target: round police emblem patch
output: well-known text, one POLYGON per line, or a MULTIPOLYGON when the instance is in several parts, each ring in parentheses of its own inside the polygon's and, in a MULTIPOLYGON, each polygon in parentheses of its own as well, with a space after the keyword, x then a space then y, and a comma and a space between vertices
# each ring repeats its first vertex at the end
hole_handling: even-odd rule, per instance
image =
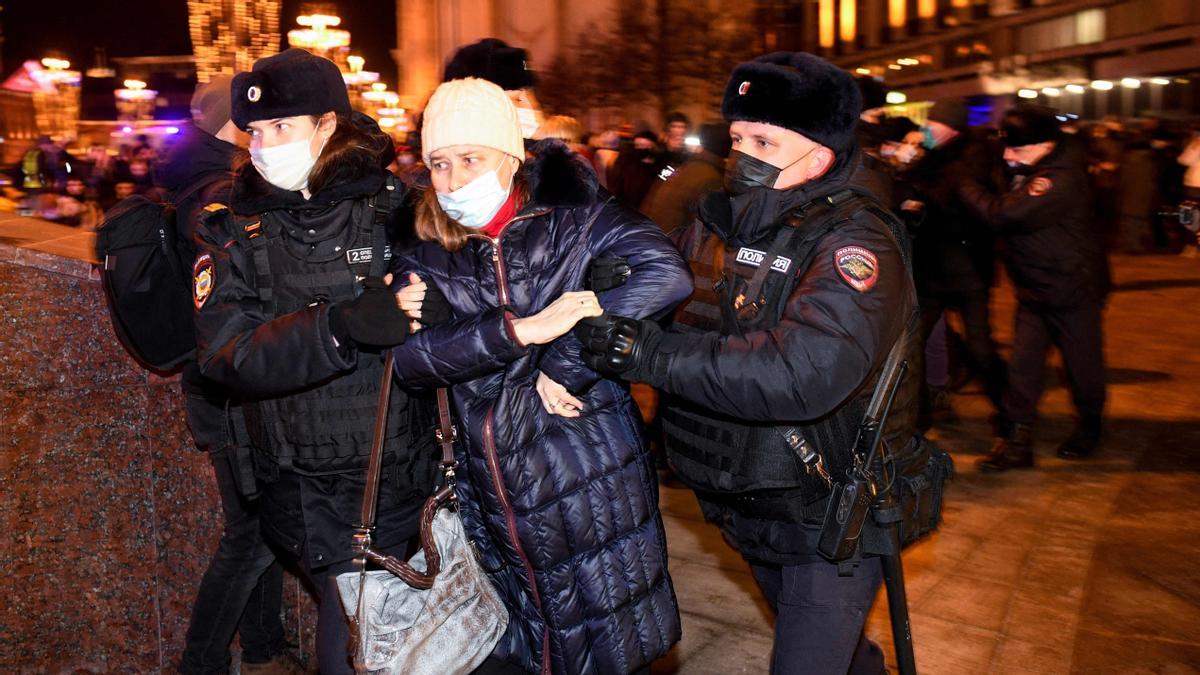
POLYGON ((743 81, 738 88, 738 95, 746 95, 750 89, 751 83, 748 81, 743 81))
POLYGON ((840 248, 834 252, 834 261, 840 276, 849 286, 860 292, 866 292, 874 286, 878 277, 878 264, 876 256, 870 251, 864 248, 856 246, 849 246, 840 248))
POLYGON ((193 268, 193 294, 194 304, 197 310, 201 309, 213 291, 215 279, 215 269, 211 255, 206 253, 198 257, 193 268))
POLYGON ((247 99, 251 102, 256 102, 260 100, 262 93, 260 87, 256 86, 250 86, 247 91, 247 99))
POLYGON ((1053 186, 1052 181, 1048 178, 1039 176, 1031 180, 1028 189, 1028 193, 1032 196, 1040 196, 1045 194, 1051 190, 1053 186))

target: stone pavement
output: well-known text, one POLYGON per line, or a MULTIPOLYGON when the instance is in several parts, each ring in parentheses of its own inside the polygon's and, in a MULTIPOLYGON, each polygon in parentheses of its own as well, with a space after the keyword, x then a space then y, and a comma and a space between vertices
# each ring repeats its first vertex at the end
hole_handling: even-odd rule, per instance
MULTIPOLYGON (((1200 350, 1200 263, 1171 256, 1116 257, 1112 263, 1116 285, 1105 316, 1109 392, 1108 423, 1103 451, 1091 461, 1069 462, 1055 458, 1053 449, 1071 430, 1071 408, 1059 368, 1050 369, 1037 436, 1037 468, 997 475, 980 475, 973 462, 990 447, 987 401, 974 384, 953 397, 960 421, 935 430, 933 435, 953 454, 959 474, 948 489, 942 530, 908 549, 904 556, 918 669, 923 674, 1004 673, 1200 673, 1200 453, 1194 449, 1200 441, 1200 350)), ((662 489, 674 581, 683 613, 683 641, 668 658, 654 665, 653 673, 767 673, 772 634, 770 612, 760 599, 746 565, 701 518, 693 496, 686 489, 662 489)), ((886 602, 882 589, 868 622, 868 634, 883 645, 894 672, 886 602)), ((997 291, 994 310, 996 338, 1007 349, 1011 337, 1012 289, 997 291)))

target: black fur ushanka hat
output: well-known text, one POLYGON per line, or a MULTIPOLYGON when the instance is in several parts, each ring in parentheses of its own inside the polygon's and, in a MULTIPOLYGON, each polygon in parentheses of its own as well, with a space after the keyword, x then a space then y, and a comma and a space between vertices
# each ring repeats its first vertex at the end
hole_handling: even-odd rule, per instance
POLYGON ((320 115, 331 111, 349 115, 352 111, 345 82, 339 68, 330 60, 297 48, 290 48, 282 52, 256 61, 251 71, 236 74, 231 87, 231 118, 239 128, 245 129, 250 122, 302 115, 320 115))
POLYGON ((1020 104, 1005 112, 1001 125, 1001 135, 1004 145, 1008 147, 1017 147, 1051 141, 1058 141, 1062 133, 1054 109, 1034 104, 1020 104))
POLYGON ((730 122, 743 121, 760 122, 794 131, 841 154, 852 147, 862 105, 862 98, 859 88, 851 75, 819 57, 804 52, 775 52, 738 65, 732 73, 725 90, 722 106, 722 114, 730 122))
POLYGON ((491 81, 507 91, 536 87, 536 78, 533 72, 528 66, 528 56, 524 49, 510 46, 503 41, 495 38, 487 38, 460 48, 445 66, 443 77, 443 82, 470 77, 475 77, 491 81))

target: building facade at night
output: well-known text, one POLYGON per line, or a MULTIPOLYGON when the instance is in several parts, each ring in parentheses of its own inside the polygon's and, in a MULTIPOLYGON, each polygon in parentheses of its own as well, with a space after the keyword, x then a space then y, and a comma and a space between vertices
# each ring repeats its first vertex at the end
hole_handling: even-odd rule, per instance
POLYGON ((760 3, 761 11, 770 13, 774 28, 765 35, 771 48, 804 50, 822 54, 848 70, 883 78, 890 88, 904 93, 909 101, 927 101, 951 97, 972 97, 986 111, 995 100, 1025 98, 1085 117, 1096 118, 1109 114, 1128 116, 1147 114, 1189 115, 1197 112, 1197 77, 1200 73, 1200 4, 1192 0, 823 0, 796 2, 774 0, 760 3))

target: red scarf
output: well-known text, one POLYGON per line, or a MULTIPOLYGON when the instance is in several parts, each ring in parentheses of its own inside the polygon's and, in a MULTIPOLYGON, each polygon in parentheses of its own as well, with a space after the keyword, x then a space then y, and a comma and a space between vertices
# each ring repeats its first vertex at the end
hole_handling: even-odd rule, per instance
POLYGON ((493 238, 497 237, 504 228, 515 216, 518 210, 517 198, 516 191, 513 191, 492 219, 482 230, 483 233, 493 238))

